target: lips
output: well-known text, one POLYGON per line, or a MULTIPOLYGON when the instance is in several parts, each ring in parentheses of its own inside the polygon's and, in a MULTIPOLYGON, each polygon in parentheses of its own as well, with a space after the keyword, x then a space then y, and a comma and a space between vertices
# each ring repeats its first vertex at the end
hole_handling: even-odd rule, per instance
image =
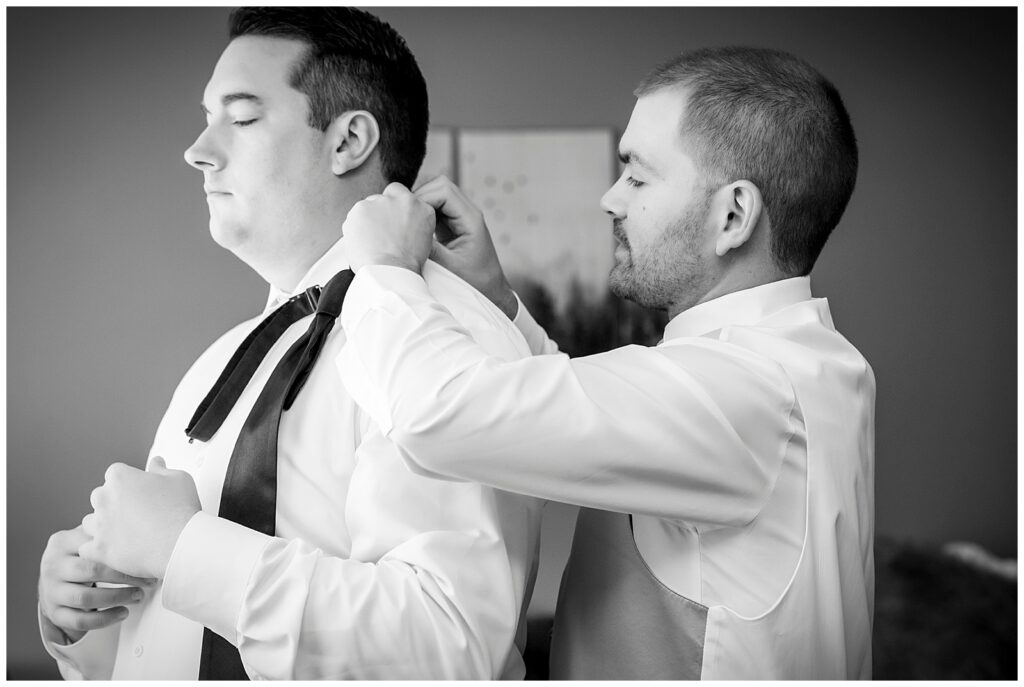
POLYGON ((208 195, 232 195, 228 192, 223 190, 206 187, 204 187, 204 192, 208 195))

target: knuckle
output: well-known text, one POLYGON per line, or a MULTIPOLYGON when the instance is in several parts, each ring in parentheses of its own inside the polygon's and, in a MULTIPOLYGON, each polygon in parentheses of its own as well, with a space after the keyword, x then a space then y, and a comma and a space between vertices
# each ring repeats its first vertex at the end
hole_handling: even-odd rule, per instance
POLYGON ((53 559, 44 552, 44 555, 41 557, 39 570, 41 580, 49 576, 53 569, 53 559))
POLYGON ((105 473, 105 479, 108 481, 116 481, 124 477, 130 468, 126 464, 119 462, 115 462, 108 467, 105 473))

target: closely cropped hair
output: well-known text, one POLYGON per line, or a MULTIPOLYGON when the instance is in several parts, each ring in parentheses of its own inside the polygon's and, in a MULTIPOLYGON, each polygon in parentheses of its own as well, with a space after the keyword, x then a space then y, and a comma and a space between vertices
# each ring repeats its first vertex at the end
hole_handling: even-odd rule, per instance
POLYGON ((301 40, 309 46, 308 51, 296 66, 291 77, 291 86, 307 96, 309 104, 309 125, 325 131, 332 121, 346 111, 365 110, 374 115, 380 127, 379 147, 385 178, 412 186, 425 155, 429 116, 426 84, 414 57, 402 37, 386 23, 366 12, 348 7, 254 7, 234 9, 229 20, 229 35, 231 39, 246 35, 265 36, 301 40))
POLYGON ((696 162, 716 186, 743 179, 754 183, 761 192, 771 226, 771 252, 776 265, 790 274, 808 275, 829 236, 841 218, 854 188, 858 163, 857 144, 850 119, 836 88, 808 63, 781 51, 740 47, 702 49, 682 54, 657 68, 645 77, 635 92, 638 97, 669 87, 687 87, 688 101, 683 132, 693 144, 696 162))

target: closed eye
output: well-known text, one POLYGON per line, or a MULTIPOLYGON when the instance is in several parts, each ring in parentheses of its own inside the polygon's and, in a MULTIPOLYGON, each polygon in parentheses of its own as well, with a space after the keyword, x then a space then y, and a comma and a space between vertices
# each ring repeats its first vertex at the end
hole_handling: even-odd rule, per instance
POLYGON ((638 187, 642 186, 644 182, 638 180, 630 176, 626 176, 626 183, 634 187, 638 187))
POLYGON ((258 121, 255 117, 254 119, 233 121, 233 125, 240 127, 246 127, 251 125, 258 121))

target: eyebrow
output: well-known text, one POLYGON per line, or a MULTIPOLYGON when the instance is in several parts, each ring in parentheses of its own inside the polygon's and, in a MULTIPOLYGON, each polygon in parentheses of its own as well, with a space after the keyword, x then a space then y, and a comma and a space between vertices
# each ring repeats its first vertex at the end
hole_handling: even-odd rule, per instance
MULTIPOLYGON (((236 92, 224 95, 221 99, 221 104, 224 108, 237 101, 246 101, 251 102, 256 105, 263 105, 262 98, 251 93, 243 92, 236 92)), ((200 102, 201 111, 205 114, 210 114, 204 103, 200 102)))
POLYGON ((638 155, 632 151, 622 151, 620 150, 617 155, 619 160, 622 164, 634 164, 652 173, 657 173, 653 166, 638 155))

